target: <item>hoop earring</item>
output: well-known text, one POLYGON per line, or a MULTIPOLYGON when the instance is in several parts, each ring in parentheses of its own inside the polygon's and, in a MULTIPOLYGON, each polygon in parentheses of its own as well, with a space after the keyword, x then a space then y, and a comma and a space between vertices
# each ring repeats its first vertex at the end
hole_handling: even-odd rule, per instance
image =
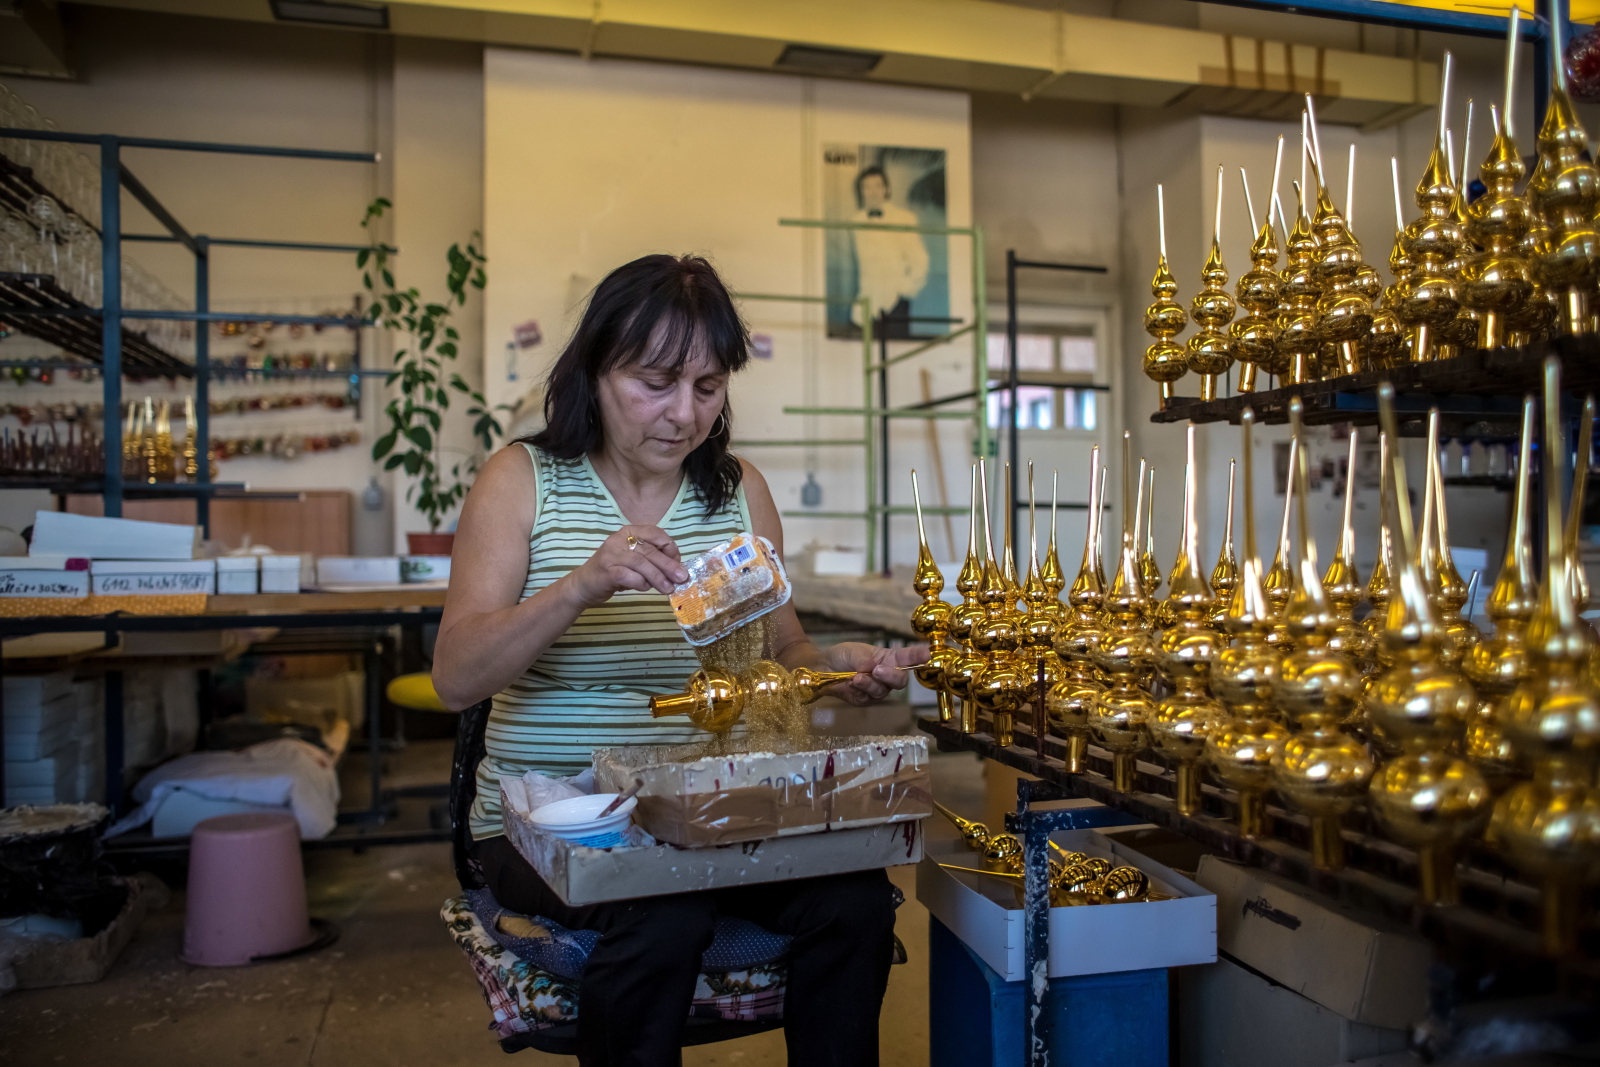
POLYGON ((721 429, 714 428, 710 435, 711 437, 715 437, 724 432, 727 428, 727 420, 724 412, 719 412, 718 418, 722 425, 721 429))

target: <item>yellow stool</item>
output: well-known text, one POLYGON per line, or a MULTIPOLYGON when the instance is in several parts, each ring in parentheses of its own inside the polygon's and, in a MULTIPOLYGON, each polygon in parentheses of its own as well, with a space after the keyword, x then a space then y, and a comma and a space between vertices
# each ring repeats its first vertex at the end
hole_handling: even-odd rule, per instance
POLYGON ((386 691, 387 698, 393 705, 412 710, 451 713, 438 697, 429 672, 417 672, 398 676, 389 682, 386 691))

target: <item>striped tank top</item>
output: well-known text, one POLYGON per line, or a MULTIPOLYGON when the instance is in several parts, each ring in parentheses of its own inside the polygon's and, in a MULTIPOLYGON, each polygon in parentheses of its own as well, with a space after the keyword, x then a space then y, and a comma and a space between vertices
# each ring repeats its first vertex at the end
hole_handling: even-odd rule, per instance
MULTIPOLYGON (((700 664, 675 619, 665 594, 622 590, 601 606, 588 608, 517 680, 493 698, 485 736, 486 753, 477 769, 477 796, 469 819, 472 836, 477 841, 502 833, 498 779, 536 770, 555 777, 576 774, 590 766, 592 749, 627 744, 676 744, 707 738, 685 718, 652 719, 648 706, 649 696, 678 691, 700 664)), ((560 460, 526 444, 536 472, 537 512, 530 538, 528 572, 521 598, 525 600, 587 561, 607 537, 629 523, 587 458, 560 460)), ((658 526, 674 540, 685 560, 751 526, 743 488, 719 511, 708 518, 687 478, 658 526)))

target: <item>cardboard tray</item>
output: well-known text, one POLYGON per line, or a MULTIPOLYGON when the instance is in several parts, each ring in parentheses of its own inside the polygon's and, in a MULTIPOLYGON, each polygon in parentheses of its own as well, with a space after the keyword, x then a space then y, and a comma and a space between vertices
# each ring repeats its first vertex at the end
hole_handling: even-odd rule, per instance
MULTIPOLYGON (((1057 832, 1051 839, 1069 850, 1101 856, 1115 863, 1137 867, 1149 876, 1152 891, 1177 896, 1175 900, 1054 908, 1050 910, 1048 974, 1051 978, 1211 963, 1217 960, 1216 897, 1195 882, 1092 829, 1057 832)), ((977 867, 978 856, 943 822, 933 823, 917 873, 917 899, 1006 981, 1021 981, 1025 976, 1024 913, 1008 880, 946 870, 938 862, 977 867)))
POLYGON ((536 830, 524 815, 507 804, 502 808, 505 831, 514 846, 564 902, 571 906, 812 877, 914 863, 922 859, 921 821, 781 837, 757 842, 688 849, 666 844, 627 848, 597 849, 578 846, 536 830))
POLYGON ((639 778, 644 781, 634 819, 656 838, 686 847, 726 844, 924 819, 933 812, 927 743, 925 736, 837 737, 826 746, 793 753, 751 752, 703 758, 703 745, 637 746, 597 749, 594 754, 596 789, 600 792, 621 792, 639 778))

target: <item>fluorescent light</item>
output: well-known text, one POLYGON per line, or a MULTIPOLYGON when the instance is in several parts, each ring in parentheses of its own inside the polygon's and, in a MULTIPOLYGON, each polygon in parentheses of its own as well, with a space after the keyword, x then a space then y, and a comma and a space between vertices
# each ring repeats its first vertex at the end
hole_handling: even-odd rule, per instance
POLYGON ((281 21, 304 22, 357 28, 389 30, 388 12, 386 6, 339 2, 332 0, 270 0, 274 17, 281 21))
POLYGON ((778 68, 811 73, 853 76, 865 75, 873 71, 882 59, 883 54, 792 44, 788 44, 774 65, 778 68))

